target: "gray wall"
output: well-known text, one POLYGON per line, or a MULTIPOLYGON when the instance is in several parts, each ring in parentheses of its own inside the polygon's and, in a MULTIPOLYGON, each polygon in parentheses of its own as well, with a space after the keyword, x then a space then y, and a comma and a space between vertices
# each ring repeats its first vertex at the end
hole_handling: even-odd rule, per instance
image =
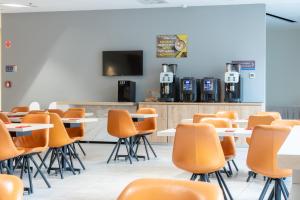
POLYGON ((284 27, 283 28, 277 27, 273 28, 268 26, 267 31, 267 97, 267 106, 273 107, 289 107, 300 106, 300 94, 299 90, 300 82, 299 76, 300 72, 300 28, 296 29, 284 27))
POLYGON ((2 73, 2 80, 13 80, 13 89, 3 89, 3 109, 8 109, 15 105, 26 104, 33 100, 38 101, 45 105, 52 101, 72 100, 81 101, 115 101, 117 97, 117 79, 130 79, 137 82, 137 101, 143 101, 147 89, 159 87, 159 75, 162 63, 179 63, 179 68, 178 72, 180 76, 193 76, 197 77, 212 76, 223 78, 226 62, 233 60, 253 59, 257 62, 256 79, 244 81, 246 89, 244 95, 244 101, 253 102, 260 102, 265 101, 265 76, 266 38, 265 5, 244 5, 242 6, 228 6, 181 8, 99 11, 14 14, 3 14, 2 22, 3 28, 3 39, 11 39, 14 46, 10 49, 3 49, 3 67, 7 64, 18 64, 18 73, 2 73), (102 71, 101 54, 102 50, 144 50, 144 77, 102 77, 102 71), (185 33, 189 35, 188 58, 184 59, 162 59, 156 58, 156 35, 161 34, 176 34, 185 33))

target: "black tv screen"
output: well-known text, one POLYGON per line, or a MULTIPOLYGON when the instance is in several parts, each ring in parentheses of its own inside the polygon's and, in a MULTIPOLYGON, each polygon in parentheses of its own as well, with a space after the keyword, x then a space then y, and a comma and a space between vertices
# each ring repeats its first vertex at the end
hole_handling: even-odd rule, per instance
POLYGON ((136 76, 143 75, 143 51, 139 50, 135 51, 103 51, 103 75, 106 76, 136 76))

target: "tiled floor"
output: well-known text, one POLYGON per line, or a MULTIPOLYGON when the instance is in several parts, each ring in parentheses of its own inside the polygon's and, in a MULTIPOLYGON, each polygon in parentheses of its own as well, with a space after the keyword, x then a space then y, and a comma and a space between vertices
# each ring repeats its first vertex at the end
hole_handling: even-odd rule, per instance
MULTIPOLYGON (((106 164, 106 161, 114 145, 104 144, 84 144, 87 153, 87 157, 81 156, 85 164, 87 169, 80 174, 75 176, 70 173, 66 173, 64 180, 61 180, 59 176, 51 175, 48 179, 52 185, 52 189, 48 189, 40 177, 34 180, 34 194, 29 196, 25 194, 25 200, 106 200, 115 200, 124 187, 130 182, 138 178, 159 178, 180 179, 187 180, 192 175, 176 168, 172 163, 172 146, 154 145, 158 155, 158 158, 147 161, 134 162, 132 165, 123 161, 113 162, 106 164)), ((246 148, 239 148, 236 161, 240 169, 240 172, 230 179, 224 178, 233 194, 234 199, 247 200, 253 200, 257 199, 263 187, 264 183, 263 178, 259 177, 249 183, 245 182, 248 170, 245 163, 247 150, 246 148)), ((212 183, 217 181, 213 178, 212 178, 212 183)), ((290 178, 286 181, 290 184, 290 178)))

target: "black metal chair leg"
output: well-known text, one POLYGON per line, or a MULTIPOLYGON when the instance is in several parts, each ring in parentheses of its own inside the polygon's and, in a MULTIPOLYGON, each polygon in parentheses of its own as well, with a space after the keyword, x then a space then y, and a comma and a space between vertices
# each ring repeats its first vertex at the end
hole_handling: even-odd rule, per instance
POLYGON ((146 141, 148 144, 148 145, 150 148, 156 159, 157 156, 152 146, 148 140, 146 136, 144 136, 146 141))
POLYGON ((33 189, 32 176, 30 168, 30 161, 27 155, 23 158, 26 160, 27 167, 27 171, 29 182, 30 188, 29 186, 30 193, 33 193, 33 189))
POLYGON ((136 140, 134 144, 134 147, 136 144, 136 148, 134 154, 137 155, 138 149, 140 145, 140 141, 141 137, 140 136, 136 136, 136 140))
POLYGON ((287 195, 288 198, 289 196, 289 192, 286 186, 286 184, 285 184, 283 179, 280 180, 282 186, 283 186, 284 189, 287 195))
POLYGON ((82 152, 85 157, 86 155, 86 153, 83 148, 79 141, 78 140, 77 144, 82 152))
POLYGON ((280 187, 278 181, 279 180, 275 180, 275 187, 274 185, 275 192, 274 190, 275 194, 275 200, 281 200, 281 192, 280 187))
POLYGON ((229 160, 227 163, 228 164, 229 172, 232 177, 233 173, 230 162, 229 160))
POLYGON ((72 171, 73 175, 76 175, 76 173, 74 169, 68 160, 67 157, 63 151, 61 147, 60 149, 57 150, 60 151, 60 152, 62 156, 65 160, 71 171, 72 171))
POLYGON ((192 181, 196 179, 197 175, 196 174, 192 174, 191 178, 189 179, 192 181))
POLYGON ((118 140, 117 145, 117 150, 115 155, 114 160, 116 160, 118 155, 121 144, 120 140, 118 140))
POLYGON ((21 171, 20 178, 23 179, 23 175, 25 170, 26 164, 24 157, 22 157, 22 166, 21 171))
POLYGON ((59 170, 61 178, 62 179, 64 179, 63 172, 61 164, 61 161, 59 153, 60 153, 58 149, 54 149, 57 159, 59 170))
POLYGON ((248 177, 246 181, 247 182, 249 182, 252 176, 253 176, 253 172, 252 171, 248 171, 248 177))
POLYGON ((270 185, 272 181, 272 179, 270 178, 268 178, 266 183, 265 184, 265 185, 260 195, 259 200, 263 200, 270 185))
POLYGON ((231 175, 227 170, 226 167, 223 167, 223 170, 227 177, 229 178, 231 175))
POLYGON ((130 156, 131 151, 130 153, 130 148, 128 148, 127 143, 128 143, 127 139, 124 139, 124 141, 128 155, 127 153, 127 156, 130 162, 130 164, 132 164, 131 155, 130 156))
POLYGON ((40 169, 39 169, 38 165, 35 161, 31 155, 29 155, 29 159, 32 161, 36 168, 38 173, 41 175, 44 181, 48 187, 49 188, 51 188, 51 186, 47 179, 40 169))
POLYGON ((233 159, 232 162, 237 172, 239 171, 239 170, 237 166, 237 165, 233 159))
POLYGON ((74 168, 72 157, 73 156, 69 148, 70 147, 67 147, 68 151, 68 155, 70 160, 71 166, 74 168))
POLYGON ((227 185, 222 176, 220 172, 217 172, 217 174, 218 174, 220 179, 222 183, 225 188, 226 191, 229 196, 230 200, 233 200, 233 198, 230 191, 227 186, 227 185))
POLYGON ((145 139, 145 138, 143 135, 142 138, 144 145, 147 157, 148 160, 150 160, 149 153, 148 152, 147 145, 145 139))
POLYGON ((268 198, 268 200, 273 200, 274 196, 274 194, 275 188, 273 188, 268 198))
MULTIPOLYGON (((117 147, 117 144, 116 144, 113 149, 112 153, 110 155, 108 160, 107 161, 107 165, 109 163, 117 147)), ((122 140, 120 139, 119 139, 118 142, 122 140)))
POLYGON ((283 195, 285 200, 289 199, 288 198, 288 196, 282 184, 285 184, 281 182, 283 181, 280 179, 278 179, 278 184, 283 195))
POLYGON ((225 192, 224 188, 220 179, 216 171, 215 173, 216 177, 219 185, 223 193, 224 199, 227 200, 227 196, 225 192))
MULTIPOLYGON (((54 164, 56 157, 58 156, 55 149, 52 149, 51 151, 51 155, 50 162, 47 172, 49 175, 51 170, 53 164, 54 164)), ((41 170, 42 165, 41 163, 40 168, 41 170)))
MULTIPOLYGON (((43 164, 48 157, 51 151, 51 149, 49 148, 46 153, 46 154, 43 159, 39 167, 39 169, 41 169, 43 165, 43 164)), ((35 179, 38 173, 36 172, 34 176, 35 179)))
POLYGON ((46 164, 45 165, 45 161, 44 163, 43 160, 39 152, 38 154, 36 154, 39 159, 44 167, 47 169, 48 168, 46 164))
POLYGON ((79 162, 83 170, 85 170, 85 167, 83 163, 79 157, 77 153, 76 155, 74 148, 70 145, 68 145, 67 148, 69 148, 69 149, 72 154, 73 152, 76 158, 79 162))

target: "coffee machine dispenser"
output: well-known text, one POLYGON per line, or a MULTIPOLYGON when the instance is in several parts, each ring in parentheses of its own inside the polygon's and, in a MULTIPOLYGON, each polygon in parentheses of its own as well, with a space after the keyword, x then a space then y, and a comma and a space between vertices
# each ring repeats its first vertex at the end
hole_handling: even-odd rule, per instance
POLYGON ((160 73, 160 97, 159 101, 164 102, 170 102, 179 101, 179 80, 176 76, 177 64, 162 64, 163 72, 160 73))
POLYGON ((225 85, 225 96, 224 101, 227 102, 240 102, 241 95, 240 94, 241 83, 240 72, 240 64, 227 63, 226 66, 226 70, 224 79, 225 85))
POLYGON ((220 99, 221 93, 221 83, 220 79, 206 77, 202 79, 201 79, 199 83, 200 83, 200 86, 199 86, 201 90, 200 99, 201 102, 220 102, 221 98, 220 99))
POLYGON ((196 80, 194 78, 190 77, 186 77, 181 79, 180 90, 180 100, 183 102, 193 102, 197 100, 197 87, 196 80))

